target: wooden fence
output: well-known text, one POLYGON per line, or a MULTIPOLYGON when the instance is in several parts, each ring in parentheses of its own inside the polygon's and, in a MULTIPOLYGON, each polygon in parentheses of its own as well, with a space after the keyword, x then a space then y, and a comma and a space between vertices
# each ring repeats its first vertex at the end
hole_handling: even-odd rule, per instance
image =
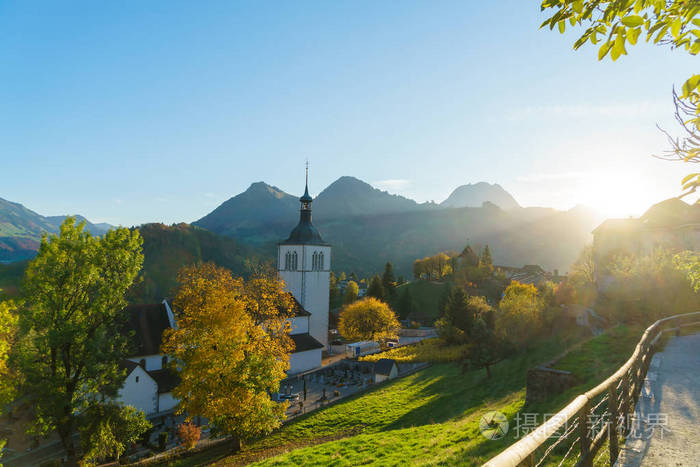
POLYGON ((532 467, 551 464, 585 466, 591 466, 606 440, 610 466, 614 465, 618 457, 620 441, 629 434, 631 428, 631 416, 637 403, 656 344, 662 333, 674 330, 678 332, 681 327, 700 324, 700 311, 662 319, 647 328, 629 360, 611 376, 593 389, 576 397, 564 408, 530 433, 487 462, 484 467, 508 467, 521 466, 532 467))

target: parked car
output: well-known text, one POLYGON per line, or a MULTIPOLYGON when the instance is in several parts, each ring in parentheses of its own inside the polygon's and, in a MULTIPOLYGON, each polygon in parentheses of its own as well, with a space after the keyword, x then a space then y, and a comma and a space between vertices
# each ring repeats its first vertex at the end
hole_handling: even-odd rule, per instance
POLYGON ((289 394, 277 394, 277 401, 279 402, 288 401, 293 402, 297 402, 301 399, 299 393, 291 393, 289 394))

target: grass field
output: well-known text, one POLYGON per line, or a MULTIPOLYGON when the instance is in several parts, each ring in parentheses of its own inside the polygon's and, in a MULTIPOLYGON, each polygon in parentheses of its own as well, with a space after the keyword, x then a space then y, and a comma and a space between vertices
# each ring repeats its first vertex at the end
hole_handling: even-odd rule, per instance
MULTIPOLYGON (((175 462, 169 465, 198 465, 214 462, 218 465, 238 465, 259 461, 264 465, 352 465, 372 463, 386 465, 412 464, 479 465, 515 440, 513 433, 499 441, 488 441, 478 433, 479 418, 487 411, 499 410, 511 419, 524 406, 526 370, 561 353, 570 342, 551 340, 530 351, 504 361, 494 367, 492 379, 487 379, 484 370, 463 372, 456 364, 439 364, 323 409, 291 422, 265 439, 249 444, 242 453, 227 456, 228 447, 224 445, 175 462)), ((527 408, 528 412, 552 413, 561 408, 574 396, 592 386, 611 373, 628 358, 641 334, 641 330, 618 327, 578 347, 562 361, 561 367, 574 371, 584 382, 549 401, 527 408), (596 365, 595 371, 590 372, 590 365, 596 365)))

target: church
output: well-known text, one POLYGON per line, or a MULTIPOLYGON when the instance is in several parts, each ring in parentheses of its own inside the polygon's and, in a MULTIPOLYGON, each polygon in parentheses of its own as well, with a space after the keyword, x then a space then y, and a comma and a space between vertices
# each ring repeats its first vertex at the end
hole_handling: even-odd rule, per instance
POLYGON ((328 345, 329 294, 331 255, 331 246, 323 240, 319 232, 312 223, 311 209, 312 199, 308 192, 308 167, 307 170, 305 191, 300 200, 301 205, 299 222, 286 240, 278 244, 278 272, 286 287, 300 306, 296 309, 295 317, 290 320, 292 328, 290 335, 296 347, 290 357, 289 375, 305 372, 321 366, 323 351, 328 345))

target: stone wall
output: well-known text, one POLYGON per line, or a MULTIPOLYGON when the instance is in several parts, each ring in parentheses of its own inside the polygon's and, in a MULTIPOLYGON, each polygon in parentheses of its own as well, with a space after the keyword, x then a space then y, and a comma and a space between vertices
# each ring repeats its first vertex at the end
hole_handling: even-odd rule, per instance
POLYGON ((571 372, 567 371, 553 369, 546 366, 538 366, 528 370, 527 377, 526 403, 545 400, 552 396, 557 395, 576 384, 576 378, 571 372))

